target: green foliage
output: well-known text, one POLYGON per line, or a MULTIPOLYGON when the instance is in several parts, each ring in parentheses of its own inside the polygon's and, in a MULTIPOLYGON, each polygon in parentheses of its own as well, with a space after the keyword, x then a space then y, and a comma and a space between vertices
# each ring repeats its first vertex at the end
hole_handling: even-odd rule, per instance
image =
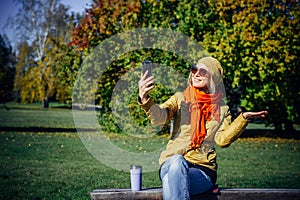
MULTIPOLYGON (((168 99, 172 95, 177 91, 173 88, 181 88, 185 87, 186 77, 176 79, 176 72, 186 73, 188 64, 182 59, 174 54, 161 51, 162 50, 138 50, 122 56, 116 61, 112 63, 102 75, 99 81, 97 96, 98 99, 96 100, 102 109, 99 113, 99 121, 101 125, 105 126, 106 130, 131 133, 140 132, 146 132, 150 133, 159 131, 153 127, 148 131, 149 123, 150 123, 145 113, 138 104, 137 98, 138 96, 138 90, 137 86, 142 69, 141 63, 146 58, 152 58, 153 63, 160 63, 154 65, 153 72, 156 78, 157 82, 154 89, 150 93, 151 98, 157 103, 162 103, 168 99), (162 66, 170 66, 169 62, 172 63, 172 68, 164 67, 162 66), (118 124, 123 128, 121 129, 116 125, 118 124), (176 63, 173 59, 177 56, 176 63), (165 75, 169 73, 169 77, 165 75), (172 58, 169 61, 168 58, 172 58), (113 113, 111 113, 114 108, 113 113)), ((168 132, 168 125, 160 132, 168 132)))
POLYGON ((77 77, 77 72, 82 62, 82 55, 72 47, 71 47, 67 44, 62 43, 64 44, 60 44, 59 48, 56 53, 57 58, 56 62, 55 69, 57 73, 56 86, 56 94, 55 99, 61 102, 63 102, 70 106, 72 103, 72 98, 73 86, 75 81, 77 77))
MULTIPOLYGON (((93 48, 113 34, 121 32, 133 27, 137 28, 144 27, 151 27, 176 28, 176 17, 174 11, 178 8, 179 1, 146 1, 118 2, 97 1, 92 7, 79 26, 75 29, 73 37, 73 44, 78 46, 80 49, 89 47, 89 52, 93 54, 93 48), (113 11, 111 8, 112 3, 115 5, 113 11), (138 16, 137 17, 129 18, 130 15, 138 16), (125 17, 120 14, 124 13, 125 17), (95 34, 99 32, 103 34, 95 34)), ((96 93, 96 103, 106 112, 111 112, 111 104, 113 91, 116 85, 123 75, 134 69, 141 67, 142 60, 151 58, 152 62, 171 67, 187 77, 191 63, 190 63, 174 53, 170 53, 167 48, 183 48, 175 45, 183 45, 178 42, 178 38, 174 38, 174 44, 168 37, 166 40, 154 38, 153 43, 157 43, 157 46, 166 47, 165 52, 160 49, 141 49, 129 52, 124 55, 119 56, 113 63, 105 63, 90 61, 94 65, 103 67, 107 66, 107 68, 100 76, 98 86, 98 90, 96 93)), ((130 107, 130 113, 138 125, 144 125, 150 121, 144 119, 146 117, 144 113, 137 104, 137 97, 135 96, 132 103, 126 99, 122 99, 121 103, 123 107, 130 107)), ((151 93, 151 97, 154 98, 155 102, 160 103, 176 91, 168 92, 162 87, 157 86, 151 93)), ((116 130, 116 128, 106 121, 114 117, 109 113, 99 113, 99 120, 101 124, 109 124, 108 129, 116 130)), ((125 39, 116 41, 115 46, 111 49, 106 49, 106 54, 114 56, 115 50, 124 48, 119 44, 126 44, 126 37, 125 39)), ((185 87, 186 80, 180 83, 177 79, 172 78, 169 83, 163 83, 169 85, 176 85, 181 84, 181 87, 185 87)), ((138 79, 135 78, 135 83, 128 91, 136 91, 138 79)), ((129 95, 122 93, 123 96, 131 97, 132 93, 129 95)), ((141 70, 139 70, 136 77, 139 78, 141 70)), ((149 34, 148 38, 154 37, 149 34)), ((126 129, 128 131, 133 132, 135 131, 126 129)), ((177 13, 183 13, 184 7, 182 11, 177 13)), ((148 36, 146 32, 144 37, 148 36)), ((137 43, 140 42, 137 37, 137 43)), ((89 93, 93 94, 94 90, 89 93)), ((82 76, 87 78, 87 75, 82 76)), ((87 70, 81 70, 84 72, 87 70)))
POLYGON ((81 16, 80 15, 76 15, 72 13, 67 19, 67 31, 62 30, 61 34, 55 37, 53 36, 50 38, 52 46, 51 51, 53 55, 52 58, 52 62, 54 67, 54 71, 56 75, 55 83, 55 99, 61 102, 63 102, 70 106, 71 106, 72 102, 72 98, 73 86, 75 81, 77 77, 77 73, 82 63, 83 57, 84 57, 83 53, 79 51, 74 47, 70 45, 71 39, 72 31, 76 23, 80 20, 81 16))
POLYGON ((299 12, 300 5, 296 2, 285 3, 280 1, 253 1, 246 3, 243 1, 235 1, 219 2, 211 1, 210 3, 217 14, 219 30, 214 31, 215 34, 209 34, 205 35, 204 45, 211 51, 212 55, 220 59, 224 66, 227 85, 227 93, 231 99, 241 99, 241 105, 248 110, 260 110, 265 109, 269 111, 268 123, 273 124, 278 131, 282 130, 283 122, 287 131, 292 131, 291 122, 299 116, 299 111, 296 107, 299 101, 299 91, 295 86, 299 81, 299 59, 297 55, 297 48, 299 51, 299 12))
MULTIPOLYGON (((286 2, 269 0, 261 1, 256 0, 246 1, 241 0, 235 1, 210 0, 206 1, 195 0, 189 1, 146 0, 146 1, 93 0, 82 21, 78 24, 80 18, 64 15, 64 6, 58 10, 63 17, 53 24, 54 33, 49 34, 42 49, 43 57, 36 59, 38 39, 33 44, 20 51, 15 86, 22 101, 32 102, 41 100, 48 96, 69 104, 85 99, 85 103, 97 103, 107 113, 101 117, 103 113, 99 113, 99 120, 102 124, 106 124, 115 117, 111 112, 112 96, 114 89, 123 76, 132 70, 139 69, 144 59, 151 58, 153 62, 170 67, 184 76, 188 75, 190 65, 196 62, 204 54, 197 52, 188 60, 173 52, 171 48, 184 49, 184 44, 180 42, 182 38, 173 38, 163 39, 146 35, 150 41, 164 49, 140 49, 130 51, 126 49, 127 41, 132 41, 132 36, 128 35, 121 39, 113 41, 109 49, 102 49, 107 55, 104 60, 109 60, 111 55, 117 55, 112 63, 107 63, 92 55, 95 49, 118 34, 124 34, 129 30, 136 28, 150 28, 154 29, 163 28, 184 34, 205 47, 210 54, 220 60, 225 70, 225 86, 230 105, 233 109, 233 115, 240 106, 248 110, 270 110, 266 123, 274 126, 278 130, 282 130, 282 123, 287 130, 292 128, 292 122, 299 120, 299 107, 300 97, 298 88, 300 75, 298 54, 299 50, 299 2, 295 1, 286 2), (82 90, 72 87, 78 82, 86 83, 80 86, 82 90), (94 83, 88 83, 85 78, 93 78, 94 83), (117 54, 123 50, 127 51, 124 55, 117 54), (100 73, 96 70, 100 68, 106 69, 100 73), (67 46, 72 38, 71 46, 67 46), (28 48, 28 54, 25 53, 28 48)), ((137 84, 138 79, 133 79, 137 82, 130 90, 129 100, 123 107, 130 106, 130 112, 137 124, 145 125, 144 115, 132 95, 136 94, 137 84)), ((175 92, 157 84, 155 90, 150 93, 158 104, 175 92)), ((179 82, 175 79, 170 81, 169 85, 175 85, 179 82)), ((143 39, 135 38, 136 45, 143 39)), ((117 128, 112 126, 112 130, 117 131, 117 128)), ((183 87, 186 81, 181 81, 183 87)))

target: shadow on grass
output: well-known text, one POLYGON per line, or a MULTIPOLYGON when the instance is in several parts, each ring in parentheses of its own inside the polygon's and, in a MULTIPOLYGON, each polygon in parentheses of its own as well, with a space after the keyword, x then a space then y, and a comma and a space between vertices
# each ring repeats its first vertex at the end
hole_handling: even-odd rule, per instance
POLYGON ((83 129, 77 128, 79 129, 73 128, 62 128, 44 127, 35 127, 31 126, 33 127, 0 127, 0 131, 15 132, 74 132, 81 131, 92 132, 97 130, 95 129, 83 129))
POLYGON ((293 131, 288 133, 283 131, 282 132, 278 132, 274 130, 262 129, 246 129, 242 134, 240 137, 243 138, 255 138, 262 137, 275 138, 292 139, 300 140, 300 131, 296 130, 293 131))
MULTIPOLYGON (((263 137, 274 138, 293 139, 300 140, 300 131, 296 130, 292 132, 288 133, 285 132, 279 133, 273 130, 263 129, 246 129, 239 138, 256 138, 263 137)), ((27 127, 16 127, 0 126, 0 131, 13 132, 50 132, 48 133, 55 132, 68 132, 72 133, 72 132, 76 133, 77 131, 84 132, 94 132, 98 130, 90 128, 66 128, 46 127, 37 127, 33 126, 27 127)))

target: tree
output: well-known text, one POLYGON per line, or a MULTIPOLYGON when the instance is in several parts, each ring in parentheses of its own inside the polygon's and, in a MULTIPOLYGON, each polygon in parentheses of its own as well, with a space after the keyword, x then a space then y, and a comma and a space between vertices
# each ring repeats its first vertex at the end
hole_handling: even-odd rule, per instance
POLYGON ((67 28, 61 29, 62 33, 55 37, 51 37, 50 39, 53 47, 50 52, 48 52, 49 56, 52 60, 56 77, 55 86, 56 84, 55 93, 55 99, 59 101, 64 103, 69 106, 72 104, 72 98, 73 86, 75 81, 77 77, 77 73, 80 66, 82 64, 83 54, 82 52, 77 50, 74 46, 70 45, 72 32, 75 26, 80 20, 83 17, 79 14, 72 13, 69 17, 65 20, 67 24, 67 28))
POLYGON ((4 36, 0 35, 0 104, 4 104, 9 101, 13 100, 13 82, 15 74, 15 54, 13 53, 12 48, 6 36, 4 36))
MULTIPOLYGON (((91 9, 87 10, 87 15, 75 30, 72 39, 72 44, 76 46, 87 55, 98 45, 115 34, 134 28, 149 27, 158 28, 166 28, 182 32, 194 39, 206 48, 210 53, 221 61, 225 69, 225 84, 230 106, 236 110, 240 107, 251 110, 269 109, 268 124, 273 124, 277 130, 281 130, 283 123, 286 129, 291 126, 291 122, 299 116, 299 92, 294 84, 299 82, 299 61, 297 53, 299 49, 299 1, 268 0, 260 1, 256 0, 246 1, 242 0, 234 1, 211 0, 205 1, 196 0, 190 1, 169 1, 165 0, 159 1, 154 0, 140 1, 114 1, 94 0, 91 9)), ((111 64, 98 84, 99 91, 95 92, 100 104, 109 109, 110 98, 115 85, 122 75, 136 66, 146 57, 152 57, 154 61, 174 68, 184 74, 188 74, 189 63, 179 59, 177 55, 164 51, 154 49, 148 50, 143 49, 135 52, 130 52, 111 64)), ((115 51, 115 49, 107 49, 107 53, 115 51)), ((176 41, 160 41, 171 43, 176 41)), ((152 95, 156 96, 157 92, 152 95)))
POLYGON ((299 50, 299 2, 295 1, 290 2, 278 1, 259 1, 253 0, 248 2, 240 1, 209 1, 215 11, 218 20, 217 25, 218 29, 214 30, 214 34, 210 33, 206 34, 204 44, 214 56, 218 57, 222 62, 225 68, 226 73, 227 86, 233 88, 233 93, 228 90, 232 100, 236 92, 241 100, 240 104, 247 109, 265 109, 269 110, 269 115, 268 122, 274 126, 277 131, 281 131, 283 123, 287 131, 292 130, 292 122, 299 114, 296 108, 299 101, 299 90, 295 87, 295 83, 299 83, 299 59, 297 55, 299 50))
POLYGON ((80 24, 76 27, 74 31, 72 40, 72 44, 76 46, 80 49, 83 49, 87 47, 95 47, 101 41, 123 30, 134 26, 138 21, 138 14, 140 10, 140 1, 123 1, 113 0, 109 1, 103 0, 92 0, 91 8, 87 9, 87 13, 80 24))
POLYGON ((38 75, 36 71, 37 67, 35 66, 37 65, 35 61, 34 60, 34 51, 30 45, 29 46, 27 42, 24 42, 19 44, 17 48, 18 52, 16 68, 16 74, 14 82, 14 89, 16 93, 17 97, 17 101, 28 102, 38 101, 38 87, 35 80, 36 76, 38 75))
MULTIPOLYGON (((38 100, 43 102, 43 107, 47 108, 49 103, 49 99, 54 92, 54 84, 53 86, 55 76, 53 68, 54 66, 50 64, 51 62, 51 58, 47 57, 46 52, 52 51, 49 39, 52 36, 57 36, 62 33, 60 30, 66 27, 65 19, 67 15, 68 8, 63 5, 58 3, 58 0, 17 0, 16 3, 21 6, 12 24, 17 33, 17 35, 30 44, 34 51, 34 60, 37 65, 31 66, 36 69, 30 69, 30 74, 34 73, 33 78, 35 83, 37 83, 38 91, 32 92, 32 96, 29 100, 38 100)), ((31 84, 26 82, 25 84, 31 84)))
MULTIPOLYGON (((180 1, 174 1, 109 1, 100 0, 93 1, 92 8, 87 10, 87 14, 80 24, 74 31, 72 44, 88 54, 98 45, 106 39, 117 33, 124 32, 132 28, 153 27, 159 27, 176 29, 178 26, 176 20, 176 10, 180 1)), ((167 48, 165 51, 155 49, 140 49, 137 51, 129 52, 121 56, 114 62, 109 65, 104 73, 98 83, 98 91, 96 91, 96 102, 106 111, 110 112, 112 92, 122 75, 134 68, 139 66, 145 58, 151 58, 154 63, 160 63, 167 66, 171 66, 186 74, 188 73, 189 63, 174 53, 170 53, 167 48)), ((159 102, 171 95, 171 92, 165 88, 157 86, 152 95, 159 102)), ((115 50, 123 48, 121 44, 126 44, 126 38, 116 41, 116 46, 112 49, 105 49, 108 55, 113 53, 115 50)), ((140 116, 144 113, 133 111, 138 108, 135 98, 131 98, 132 102, 130 105, 133 115, 140 116)), ((154 40, 163 46, 168 46, 165 44, 179 45, 175 37, 174 42, 168 38, 170 40, 158 40, 154 40)), ((107 63, 95 63, 95 61, 89 61, 95 66, 105 66, 107 63)), ((185 8, 183 2, 178 13, 183 14, 185 8)), ((135 94, 137 88, 132 88, 129 97, 135 94)), ((191 10, 198 2, 194 2, 190 6, 191 10)), ((105 115, 102 119, 107 120, 110 116, 105 115)), ((112 124, 106 121, 102 124, 112 124)), ((145 37, 151 38, 151 36, 148 37, 145 32, 145 37)), ((99 76, 91 74, 89 76, 99 76)), ((85 91, 91 88, 87 87, 85 91)), ((137 42, 140 39, 136 38, 137 42)))

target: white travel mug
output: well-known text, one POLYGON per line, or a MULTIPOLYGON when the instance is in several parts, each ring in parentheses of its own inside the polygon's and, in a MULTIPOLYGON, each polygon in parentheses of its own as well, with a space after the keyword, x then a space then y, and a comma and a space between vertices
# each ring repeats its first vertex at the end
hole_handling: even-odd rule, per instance
POLYGON ((140 191, 142 187, 142 166, 138 166, 132 165, 130 168, 131 185, 132 192, 133 191, 140 191))

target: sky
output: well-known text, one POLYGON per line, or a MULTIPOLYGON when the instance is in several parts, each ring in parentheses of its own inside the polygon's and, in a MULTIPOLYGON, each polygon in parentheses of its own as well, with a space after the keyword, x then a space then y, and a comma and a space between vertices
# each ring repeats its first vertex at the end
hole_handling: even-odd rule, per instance
MULTIPOLYGON (((14 45, 14 39, 13 41, 14 36, 13 31, 4 26, 7 22, 7 19, 16 15, 18 9, 17 8, 15 4, 14 0, 0 0, 0 33, 1 35, 6 34, 8 37, 10 41, 11 45, 14 45)), ((79 12, 84 12, 85 8, 88 8, 91 3, 91 0, 60 0, 60 3, 71 6, 70 7, 70 11, 79 12)))

